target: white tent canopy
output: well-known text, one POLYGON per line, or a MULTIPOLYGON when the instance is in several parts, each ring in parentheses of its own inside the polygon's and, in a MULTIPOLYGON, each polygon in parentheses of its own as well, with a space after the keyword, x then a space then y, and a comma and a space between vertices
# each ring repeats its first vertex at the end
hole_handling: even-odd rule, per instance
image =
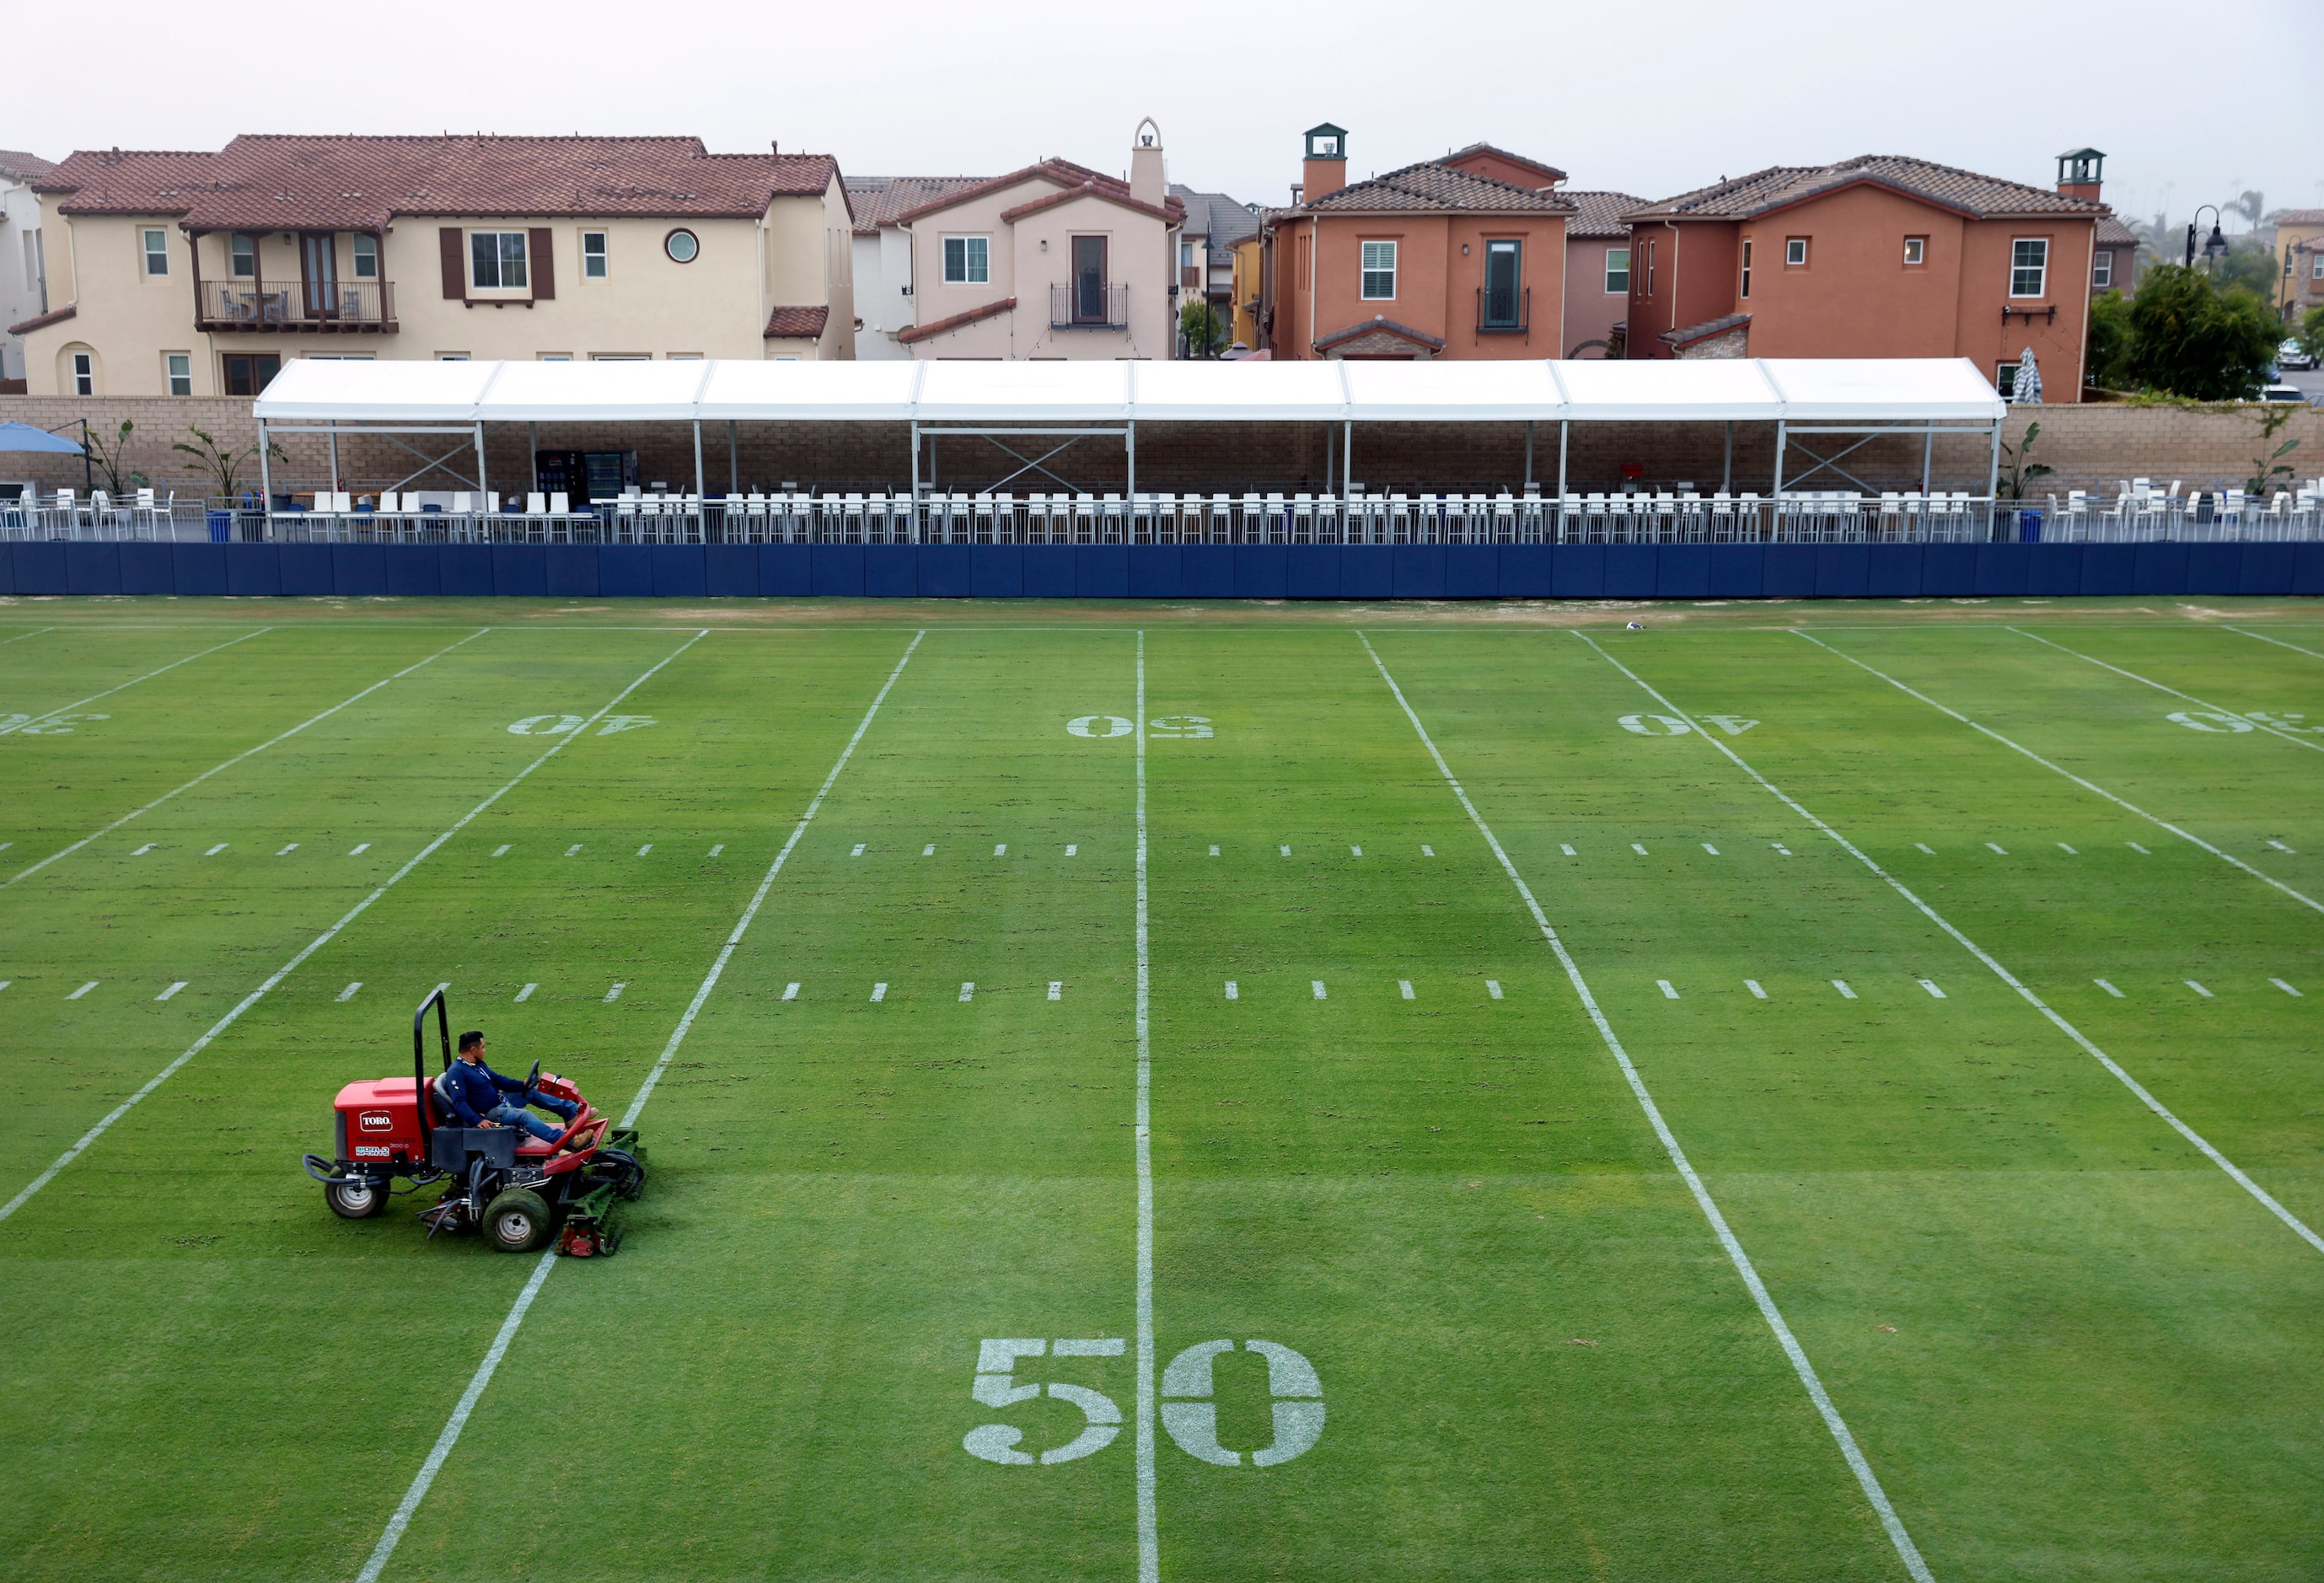
POLYGON ((287 364, 254 406, 265 423, 409 424, 586 421, 876 421, 927 423, 1252 422, 1761 421, 1994 424, 2006 406, 1969 359, 1393 362, 1066 362, 794 363, 704 360, 592 364, 299 360, 287 364))

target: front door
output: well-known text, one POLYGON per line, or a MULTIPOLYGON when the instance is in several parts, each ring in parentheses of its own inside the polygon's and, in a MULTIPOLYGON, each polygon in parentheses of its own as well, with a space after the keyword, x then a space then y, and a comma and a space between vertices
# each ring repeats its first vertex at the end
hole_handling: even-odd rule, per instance
POLYGON ((1074 321, 1077 324, 1106 324, 1107 239, 1102 236, 1077 235, 1072 238, 1074 288, 1074 321))
POLYGON ((337 317, 335 235, 331 233, 303 233, 301 253, 306 318, 312 319, 330 319, 337 317))

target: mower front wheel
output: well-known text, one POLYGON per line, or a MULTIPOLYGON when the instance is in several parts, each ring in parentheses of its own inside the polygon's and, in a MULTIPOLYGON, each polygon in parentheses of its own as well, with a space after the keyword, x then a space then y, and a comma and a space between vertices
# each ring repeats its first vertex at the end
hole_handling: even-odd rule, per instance
POLYGON ((552 1230, 552 1216, 549 1205, 540 1195, 523 1189, 510 1189, 494 1197, 484 1213, 484 1229, 491 1243, 503 1252, 520 1253, 533 1251, 545 1244, 552 1230))
POLYGON ((325 1200, 333 1212, 343 1219, 358 1219, 375 1217, 386 1208, 389 1197, 387 1184, 364 1177, 350 1176, 325 1183, 325 1200))

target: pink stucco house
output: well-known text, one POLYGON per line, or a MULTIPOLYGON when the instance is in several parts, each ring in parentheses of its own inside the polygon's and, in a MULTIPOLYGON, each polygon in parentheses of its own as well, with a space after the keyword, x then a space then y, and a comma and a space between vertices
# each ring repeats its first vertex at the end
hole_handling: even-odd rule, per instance
POLYGON ((1179 292, 1175 255, 1185 205, 1169 195, 1158 132, 1149 120, 1139 128, 1127 181, 1061 159, 1048 159, 1010 173, 946 191, 896 216, 895 224, 909 238, 912 325, 895 337, 917 359, 1095 360, 1173 356, 1179 292))

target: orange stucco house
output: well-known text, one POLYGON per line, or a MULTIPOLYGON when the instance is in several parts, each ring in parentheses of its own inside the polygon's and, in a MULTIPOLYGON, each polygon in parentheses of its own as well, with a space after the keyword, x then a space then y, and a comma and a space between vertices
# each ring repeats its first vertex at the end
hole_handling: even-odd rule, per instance
POLYGON ((1483 143, 1354 183, 1346 180, 1345 129, 1326 124, 1309 130, 1298 201, 1263 217, 1260 335, 1276 360, 1331 358, 1474 359, 1554 357, 1563 345, 1566 224, 1576 206, 1554 191, 1564 172, 1483 143))
POLYGON ((2004 386, 2029 345, 2043 372, 2047 399, 2079 400, 2098 228, 2112 218, 2091 180, 2045 189, 1901 156, 1865 156, 1822 167, 1775 167, 1631 211, 1631 269, 1625 354, 1631 359, 1700 356, 1820 357, 1967 357, 2004 386))

